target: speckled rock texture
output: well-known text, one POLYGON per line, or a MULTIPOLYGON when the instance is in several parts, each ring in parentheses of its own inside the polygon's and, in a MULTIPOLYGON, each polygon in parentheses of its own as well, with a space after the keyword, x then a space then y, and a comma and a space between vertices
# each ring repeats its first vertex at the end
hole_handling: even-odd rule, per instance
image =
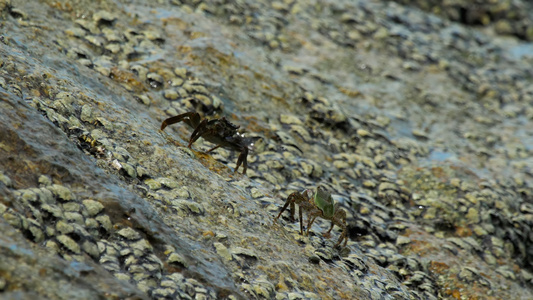
POLYGON ((304 1, 132 0, 98 1, 0 0, 0 267, 0 299, 533 299, 533 58, 531 4, 526 1, 304 1), (288 210, 275 220, 289 194, 323 186, 346 213, 348 241, 346 247, 334 247, 342 229, 319 217, 304 236, 288 210), (239 127, 231 136, 249 147, 247 174, 233 172, 240 152, 228 146, 207 151, 216 146, 201 138, 188 147, 192 129, 184 123, 173 124, 160 131, 162 120, 192 110, 209 120, 224 118, 239 127))

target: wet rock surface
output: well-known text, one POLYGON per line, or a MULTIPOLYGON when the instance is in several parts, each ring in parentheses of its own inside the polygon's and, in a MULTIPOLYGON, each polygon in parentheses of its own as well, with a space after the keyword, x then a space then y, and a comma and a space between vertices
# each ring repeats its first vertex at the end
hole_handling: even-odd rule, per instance
POLYGON ((533 123, 532 58, 528 35, 527 3, 498 1, 483 5, 479 16, 467 5, 439 6, 435 15, 424 11, 432 1, 369 2, 365 1, 172 1, 23 1, 1 1, 0 72, 0 256, 0 294, 9 298, 220 299, 389 299, 532 298, 533 276, 531 227, 533 220, 532 177, 533 123), (333 247, 341 233, 338 227, 326 235, 330 223, 318 218, 307 236, 300 235, 300 225, 286 211, 278 221, 274 220, 289 193, 323 185, 346 212, 349 240, 346 248, 333 247), (159 131, 164 118, 194 110, 209 120, 224 117, 240 127, 238 132, 251 140, 247 175, 233 173, 239 152, 222 148, 206 153, 213 145, 202 139, 187 147, 192 130, 182 122, 159 131))
POLYGON ((525 1, 511 1, 507 0, 485 1, 420 1, 398 0, 397 2, 418 7, 426 11, 440 15, 451 20, 462 24, 479 26, 480 25, 487 26, 499 34, 510 35, 529 41, 533 40, 533 21, 532 6, 531 2, 525 1))

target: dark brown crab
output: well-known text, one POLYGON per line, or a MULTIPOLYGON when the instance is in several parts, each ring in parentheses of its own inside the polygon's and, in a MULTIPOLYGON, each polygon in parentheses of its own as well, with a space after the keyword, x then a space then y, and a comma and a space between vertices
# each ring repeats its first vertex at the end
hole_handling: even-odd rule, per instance
POLYGON ((323 235, 329 235, 335 224, 343 230, 335 246, 336 248, 344 239, 344 248, 347 243, 347 236, 346 213, 343 209, 339 207, 339 203, 334 203, 330 193, 325 190, 322 186, 319 186, 313 196, 313 191, 309 189, 304 191, 301 193, 295 192, 289 195, 283 207, 275 219, 276 221, 286 209, 290 205, 291 216, 294 220, 295 208, 296 203, 299 207, 300 234, 304 234, 303 227, 303 211, 305 210, 308 215, 308 222, 306 235, 308 235, 311 227, 316 218, 319 217, 331 221, 331 228, 323 235))
POLYGON ((161 123, 161 130, 164 130, 168 126, 182 121, 194 129, 194 130, 189 139, 188 149, 198 138, 202 137, 206 140, 217 145, 206 152, 208 153, 220 147, 232 150, 240 151, 240 152, 234 172, 236 172, 241 164, 243 165, 243 174, 246 174, 247 166, 247 157, 251 141, 238 133, 237 130, 239 126, 235 125, 227 120, 223 117, 219 119, 214 119, 210 120, 204 119, 202 121, 199 114, 195 112, 189 112, 168 118, 161 123))

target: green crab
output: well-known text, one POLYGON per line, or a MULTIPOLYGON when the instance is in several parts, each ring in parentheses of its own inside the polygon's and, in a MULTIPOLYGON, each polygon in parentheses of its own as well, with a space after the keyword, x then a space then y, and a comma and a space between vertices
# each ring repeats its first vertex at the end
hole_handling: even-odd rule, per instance
POLYGON ((305 235, 309 235, 309 230, 317 217, 332 221, 331 222, 331 227, 324 235, 329 235, 335 224, 343 230, 335 246, 338 247, 344 239, 343 247, 345 247, 347 243, 347 236, 346 213, 343 209, 339 207, 339 203, 335 203, 330 193, 326 191, 324 187, 319 186, 314 194, 312 190, 308 189, 301 193, 295 192, 289 195, 283 207, 275 219, 276 221, 290 204, 291 218, 294 219, 295 209, 295 204, 299 205, 300 234, 304 234, 303 225, 303 211, 307 211, 308 218, 307 231, 305 235))

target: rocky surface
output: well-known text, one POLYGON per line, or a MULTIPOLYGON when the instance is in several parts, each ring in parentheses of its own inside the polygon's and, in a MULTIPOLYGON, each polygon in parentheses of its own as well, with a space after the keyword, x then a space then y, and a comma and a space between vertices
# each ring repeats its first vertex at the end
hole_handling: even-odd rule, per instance
POLYGON ((426 11, 439 15, 456 22, 468 25, 481 25, 490 27, 499 34, 506 35, 511 35, 521 39, 529 41, 533 40, 533 18, 532 3, 527 1, 496 0, 492 1, 437 1, 417 0, 413 1, 405 0, 398 0, 399 3, 411 5, 418 7, 426 11))
POLYGON ((1 298, 96 299, 533 299, 532 228, 533 77, 530 24, 526 1, 491 1, 478 11, 460 1, 447 2, 427 13, 432 1, 219 1, 215 0, 97 1, 1 1, 0 76, 0 293, 1 298), (323 185, 347 213, 349 242, 345 248, 333 247, 341 232, 337 227, 328 235, 329 222, 317 219, 308 236, 299 235, 299 224, 286 213, 278 220, 274 220, 289 193, 323 185), (240 126, 241 133, 252 140, 247 175, 232 172, 239 153, 222 148, 206 153, 213 145, 200 139, 187 149, 191 129, 181 122, 159 131, 162 120, 185 111, 196 111, 208 119, 223 117, 240 126))

